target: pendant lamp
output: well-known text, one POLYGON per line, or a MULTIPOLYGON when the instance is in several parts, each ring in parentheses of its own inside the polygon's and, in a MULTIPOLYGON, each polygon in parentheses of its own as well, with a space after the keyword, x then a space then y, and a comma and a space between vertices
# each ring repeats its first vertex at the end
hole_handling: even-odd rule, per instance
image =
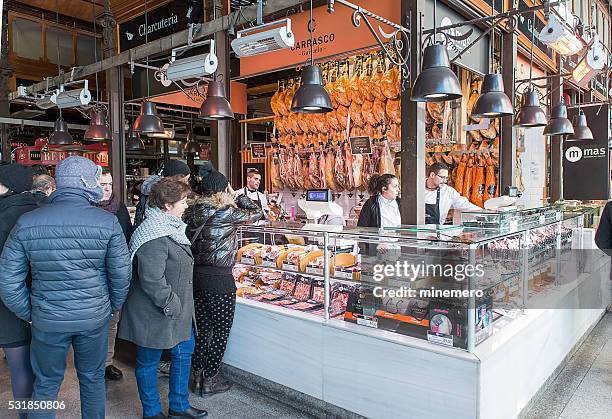
POLYGON ((574 133, 568 137, 568 141, 586 141, 594 139, 593 134, 591 130, 587 124, 587 118, 583 111, 580 109, 578 114, 574 118, 574 123, 573 130, 574 128, 574 133))
POLYGON ((90 141, 97 141, 112 140, 112 134, 110 129, 107 123, 105 112, 103 109, 99 109, 91 111, 90 118, 91 119, 89 128, 86 131, 84 135, 84 139, 90 141))
POLYGON ((141 105, 141 109, 140 114, 135 121, 133 127, 134 132, 145 134, 145 135, 153 133, 161 133, 165 131, 161 120, 157 115, 155 103, 151 102, 148 100, 144 100, 141 105))
POLYGON ((187 138, 187 141, 183 147, 183 151, 186 153, 199 153, 201 150, 199 143, 194 139, 193 131, 189 131, 187 138))
POLYGON ((207 96, 200 108, 199 117, 208 120, 229 120, 234 118, 234 114, 228 101, 225 96, 225 92, 221 83, 215 80, 213 80, 208 83, 207 96))
POLYGON ((478 118, 492 118, 510 116, 514 114, 514 109, 510 98, 505 94, 504 89, 503 80, 501 74, 492 73, 485 75, 481 89, 481 93, 474 105, 472 116, 478 118))
POLYGON ((424 51, 423 56, 422 69, 417 78, 412 89, 411 100, 418 102, 437 102, 453 100, 462 97, 461 87, 458 79, 454 72, 450 69, 450 60, 448 55, 448 51, 445 45, 437 43, 428 46, 424 51))
POLYGON ((292 101, 291 110, 293 112, 309 114, 327 113, 333 109, 330 96, 323 86, 323 81, 322 72, 319 67, 314 65, 313 44, 313 2, 310 0, 310 17, 308 29, 310 33, 310 63, 304 67, 301 79, 301 84, 294 96, 292 101))
POLYGON ((567 117, 567 109, 563 100, 562 100, 561 104, 557 105, 552 109, 550 121, 543 131, 544 135, 552 136, 557 135, 567 135, 574 134, 574 129, 571 123, 567 117))
POLYGON ((138 134, 134 133, 133 126, 130 126, 128 132, 126 139, 126 150, 133 151, 140 151, 146 149, 143 141, 138 134))
POLYGON ((70 145, 74 143, 73 137, 71 135, 68 131, 67 123, 63 119, 61 115, 56 121, 54 125, 54 130, 49 137, 49 144, 56 145, 70 145))
POLYGON ((539 101, 538 93, 533 87, 529 87, 523 94, 522 106, 514 121, 514 125, 516 126, 528 128, 539 127, 543 127, 548 124, 545 113, 540 106, 539 101))

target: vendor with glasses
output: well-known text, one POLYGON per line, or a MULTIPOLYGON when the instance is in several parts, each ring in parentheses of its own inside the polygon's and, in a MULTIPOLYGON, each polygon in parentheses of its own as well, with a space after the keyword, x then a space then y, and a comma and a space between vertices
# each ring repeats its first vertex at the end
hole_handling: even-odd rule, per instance
POLYGON ((449 167, 440 161, 428 167, 427 175, 425 186, 425 201, 426 205, 425 212, 425 224, 444 224, 448 215, 449 210, 453 209, 464 210, 480 210, 481 208, 473 204, 466 198, 462 196, 453 188, 447 185, 449 174, 449 167))

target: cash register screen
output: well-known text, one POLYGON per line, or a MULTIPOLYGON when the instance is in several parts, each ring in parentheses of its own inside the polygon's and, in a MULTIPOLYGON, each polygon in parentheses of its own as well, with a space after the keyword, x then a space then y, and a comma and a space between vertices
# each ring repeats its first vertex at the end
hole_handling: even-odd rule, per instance
POLYGON ((323 202, 328 202, 330 201, 330 197, 329 190, 327 189, 321 189, 317 190, 308 190, 307 192, 306 201, 323 202))

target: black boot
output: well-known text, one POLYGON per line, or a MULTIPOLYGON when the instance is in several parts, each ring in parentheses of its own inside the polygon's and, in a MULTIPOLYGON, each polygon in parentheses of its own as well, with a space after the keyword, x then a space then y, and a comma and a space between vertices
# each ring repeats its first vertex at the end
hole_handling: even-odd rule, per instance
POLYGON ((221 393, 228 391, 231 387, 231 383, 227 381, 221 376, 217 373, 215 376, 208 378, 204 378, 202 389, 202 395, 209 395, 221 393))
POLYGON ((204 378, 204 374, 203 369, 198 370, 192 369, 191 372, 189 386, 189 390, 194 394, 198 396, 202 396, 202 389, 204 378))
POLYGON ((105 378, 108 380, 116 381, 122 379, 123 375, 122 371, 117 368, 113 365, 110 365, 105 368, 105 378))
POLYGON ((208 415, 207 411, 191 407, 186 410, 182 412, 174 412, 170 410, 169 409, 168 417, 169 419, 174 418, 202 418, 207 416, 208 415))
POLYGON ((161 412, 153 416, 143 416, 143 419, 167 419, 167 416, 161 412))

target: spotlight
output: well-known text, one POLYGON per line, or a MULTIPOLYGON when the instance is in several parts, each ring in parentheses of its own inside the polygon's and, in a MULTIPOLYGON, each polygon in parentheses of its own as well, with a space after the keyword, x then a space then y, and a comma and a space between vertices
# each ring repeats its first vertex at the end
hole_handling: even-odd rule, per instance
POLYGON ((573 55, 582 50, 583 44, 581 40, 573 34, 565 24, 554 15, 551 14, 547 23, 540 33, 539 37, 540 41, 554 50, 561 55, 573 55))
POLYGON ((50 98, 60 109, 77 107, 87 105, 90 103, 92 98, 91 93, 88 89, 88 82, 86 79, 84 82, 85 84, 83 89, 65 90, 64 86, 60 86, 59 91, 50 98))
POLYGON ((166 78, 171 81, 185 80, 191 78, 198 78, 212 74, 216 71, 218 64, 218 60, 215 54, 215 42, 211 39, 197 43, 193 43, 183 47, 176 48, 172 50, 172 58, 166 70, 166 78), (177 60, 176 59, 177 52, 196 47, 202 46, 210 43, 210 52, 206 54, 202 54, 177 60))
POLYGON ((579 62, 572 72, 572 81, 580 87, 582 88, 586 87, 591 80, 602 70, 607 63, 607 57, 600 44, 598 35, 594 35, 589 49, 579 62))
POLYGON ((53 100, 53 96, 55 93, 51 96, 39 95, 38 94, 35 100, 35 105, 40 109, 44 109, 44 110, 52 108, 57 106, 53 100))
POLYGON ((174 139, 175 135, 175 129, 173 128, 164 128, 163 132, 141 133, 143 134, 150 138, 170 139, 174 139))
POLYGON ((245 57, 257 55, 282 49, 293 48, 295 43, 295 38, 291 30, 291 21, 289 18, 238 31, 237 38, 231 42, 231 46, 238 57, 245 57), (273 27, 271 29, 263 30, 261 29, 273 27))

